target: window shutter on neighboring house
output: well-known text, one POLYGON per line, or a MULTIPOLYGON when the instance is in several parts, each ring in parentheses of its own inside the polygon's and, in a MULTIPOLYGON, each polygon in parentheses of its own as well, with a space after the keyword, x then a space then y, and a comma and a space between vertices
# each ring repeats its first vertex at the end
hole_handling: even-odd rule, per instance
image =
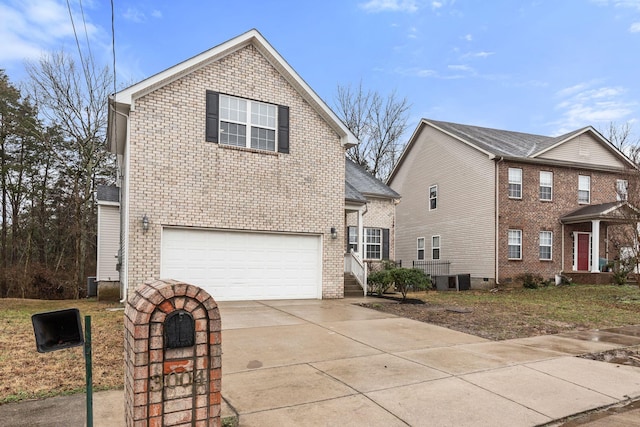
POLYGON ((278 153, 289 153, 289 106, 278 105, 278 153))
POLYGON ((219 92, 207 91, 206 94, 206 142, 218 142, 219 102, 219 92))
POLYGON ((389 259, 389 229, 382 229, 382 259, 389 259))

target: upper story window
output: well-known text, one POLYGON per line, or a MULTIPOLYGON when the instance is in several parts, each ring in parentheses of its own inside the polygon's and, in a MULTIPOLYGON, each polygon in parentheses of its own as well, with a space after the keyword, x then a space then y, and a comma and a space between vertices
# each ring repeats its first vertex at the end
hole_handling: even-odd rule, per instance
POLYGON ((418 238, 417 239, 417 260, 424 260, 425 252, 425 239, 424 237, 420 237, 418 238))
POLYGON ((439 260, 440 258, 440 236, 432 236, 432 259, 435 260, 439 260))
POLYGON ((206 141, 240 147, 283 153, 289 153, 289 107, 272 104, 221 94, 211 91, 206 92, 206 141))
POLYGON ((520 199, 522 198, 522 169, 516 168, 508 168, 508 184, 509 182, 508 194, 509 198, 513 198, 520 199))
POLYGON ((553 183, 553 173, 546 171, 541 171, 540 175, 539 194, 540 200, 548 201, 552 201, 553 183))
POLYGON ((626 201, 628 198, 628 181, 626 180, 618 179, 616 182, 616 190, 617 200, 620 201, 626 201))
POLYGON ((518 230, 512 229, 514 230, 508 230, 508 259, 517 260, 522 259, 522 230, 518 230))
POLYGON ((433 185, 429 187, 429 210, 435 210, 437 207, 437 202, 438 190, 437 185, 433 185))
POLYGON ((590 204, 590 176, 583 175, 579 175, 578 190, 578 202, 582 204, 590 204))

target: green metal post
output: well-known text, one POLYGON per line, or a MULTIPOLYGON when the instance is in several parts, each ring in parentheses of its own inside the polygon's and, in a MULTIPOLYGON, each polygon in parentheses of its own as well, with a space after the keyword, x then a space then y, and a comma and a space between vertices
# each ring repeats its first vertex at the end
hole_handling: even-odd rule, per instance
POLYGON ((92 355, 91 332, 91 316, 85 316, 85 340, 84 349, 86 373, 86 423, 87 427, 93 427, 93 422, 92 375, 92 355))

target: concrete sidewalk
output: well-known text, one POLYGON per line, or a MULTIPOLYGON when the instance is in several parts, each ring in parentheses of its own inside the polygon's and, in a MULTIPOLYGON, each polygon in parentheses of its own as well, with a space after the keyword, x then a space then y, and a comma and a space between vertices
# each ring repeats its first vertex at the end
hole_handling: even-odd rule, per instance
MULTIPOLYGON (((229 405, 223 409, 226 414, 237 414, 240 426, 407 426, 532 426, 549 424, 572 415, 640 398, 640 369, 578 358, 574 355, 640 344, 640 329, 619 327, 615 332, 572 333, 495 342, 429 324, 398 317, 356 306, 358 299, 340 300, 311 300, 220 303, 223 330, 222 395, 229 405)), ((84 422, 84 396, 71 396, 0 406, 0 426, 82 426, 84 422)), ((123 391, 109 391, 94 394, 94 426, 123 426, 123 391)))

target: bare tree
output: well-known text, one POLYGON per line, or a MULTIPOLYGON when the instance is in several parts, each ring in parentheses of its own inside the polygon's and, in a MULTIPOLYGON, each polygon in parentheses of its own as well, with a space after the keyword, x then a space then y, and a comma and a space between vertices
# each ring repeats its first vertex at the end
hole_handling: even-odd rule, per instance
POLYGON ((617 148, 630 158, 635 164, 640 165, 640 138, 634 137, 632 130, 632 126, 627 122, 620 124, 614 122, 610 122, 608 127, 603 131, 600 132, 617 148))
POLYGON ((394 91, 385 98, 375 91, 364 91, 361 82, 355 90, 350 86, 338 86, 337 90, 336 105, 337 113, 344 123, 359 140, 360 144, 346 152, 349 158, 366 169, 382 181, 386 181, 392 170, 402 150, 403 146, 401 139, 407 128, 408 113, 410 106, 406 98, 399 99, 394 91))
POLYGON ((72 237, 74 254, 74 267, 78 287, 84 283, 86 272, 87 246, 93 242, 95 225, 94 213, 94 188, 96 176, 103 173, 103 169, 109 162, 109 154, 106 150, 105 141, 107 113, 106 102, 112 83, 112 76, 108 68, 97 69, 91 61, 82 64, 79 68, 72 57, 64 52, 59 52, 43 56, 37 63, 28 63, 27 68, 31 81, 31 93, 41 113, 49 125, 56 126, 61 131, 62 139, 55 139, 60 143, 51 150, 62 166, 56 185, 61 198, 69 202, 73 223, 70 233, 72 237))

